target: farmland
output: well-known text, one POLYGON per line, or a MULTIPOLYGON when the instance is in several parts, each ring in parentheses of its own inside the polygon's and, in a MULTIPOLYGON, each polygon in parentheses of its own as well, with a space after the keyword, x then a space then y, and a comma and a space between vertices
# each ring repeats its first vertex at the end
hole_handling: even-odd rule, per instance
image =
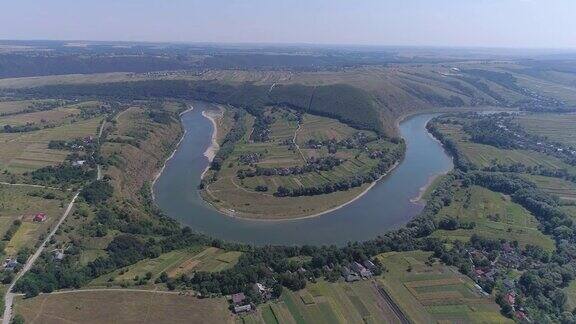
POLYGON ((576 114, 532 114, 530 115, 521 115, 516 118, 517 122, 526 130, 531 133, 541 136, 543 136, 552 141, 571 146, 576 146, 576 138, 574 135, 576 132, 576 114))
POLYGON ((526 176, 526 178, 534 183, 541 189, 548 193, 559 197, 563 201, 570 203, 576 201, 576 184, 559 178, 539 176, 537 175, 526 176))
POLYGON ((547 250, 554 250, 554 241, 549 237, 541 233, 538 229, 539 222, 524 208, 510 200, 510 198, 481 187, 475 186, 471 188, 463 188, 457 192, 451 204, 438 212, 437 219, 452 218, 462 222, 474 222, 475 226, 471 229, 437 230, 432 236, 456 240, 467 241, 474 233, 487 238, 496 239, 517 240, 522 247, 528 244, 537 245, 547 250))
POLYGON ((378 257, 388 271, 378 280, 410 320, 416 323, 447 322, 488 323, 499 323, 512 322, 501 315, 498 307, 491 297, 482 295, 474 285, 472 280, 460 274, 455 270, 438 263, 427 264, 427 260, 430 253, 419 251, 411 252, 391 252, 383 254, 378 257))
POLYGON ((21 314, 27 323, 128 323, 216 323, 220 324, 233 323, 233 319, 227 308, 226 302, 222 299, 200 299, 190 296, 183 296, 176 293, 163 293, 143 291, 106 290, 108 291, 79 291, 64 293, 42 295, 31 299, 18 299, 15 303, 15 314, 21 314))
POLYGON ((398 320, 382 299, 372 281, 364 281, 352 283, 339 282, 335 283, 330 283, 323 281, 308 285, 306 289, 296 292, 285 290, 279 300, 259 306, 257 313, 241 316, 235 323, 263 323, 267 324, 282 323, 398 323, 398 320))
POLYGON ((534 166, 541 166, 558 170, 565 169, 576 174, 576 168, 567 164, 556 157, 529 150, 515 149, 504 149, 489 145, 472 142, 467 134, 464 133, 460 125, 439 124, 439 129, 450 138, 456 141, 458 147, 462 152, 468 161, 479 167, 490 167, 498 164, 507 165, 511 165, 519 163, 529 167, 534 166))
POLYGON ((236 264, 242 252, 230 251, 225 251, 219 248, 198 246, 189 248, 184 250, 177 250, 163 254, 156 258, 152 259, 147 259, 125 268, 122 268, 114 272, 95 279, 91 284, 93 286, 125 285, 134 282, 134 278, 143 278, 149 271, 152 275, 150 280, 152 281, 159 277, 161 273, 165 272, 169 277, 174 278, 178 277, 183 274, 189 275, 197 271, 217 272, 231 268, 236 264))
POLYGON ((254 119, 250 116, 244 120, 247 133, 235 146, 233 152, 223 163, 219 172, 210 171, 205 178, 217 176, 216 180, 208 183, 202 192, 204 198, 216 207, 225 212, 248 218, 269 218, 280 219, 314 215, 341 205, 351 200, 369 187, 368 183, 344 191, 336 191, 326 194, 279 197, 275 194, 280 187, 291 190, 332 185, 349 179, 355 176, 370 173, 379 164, 379 159, 370 157, 368 153, 376 151, 389 152, 400 149, 400 145, 378 138, 375 133, 368 131, 361 132, 351 127, 329 118, 304 114, 300 123, 295 112, 286 109, 270 108, 267 113, 273 121, 270 126, 269 141, 253 141, 249 136, 253 131, 254 119), (258 168, 281 170, 303 167, 312 161, 332 158, 343 162, 328 170, 290 174, 263 175, 239 177, 237 172, 258 168), (328 143, 353 142, 359 136, 367 139, 368 143, 363 147, 353 144, 329 151, 328 143))
POLYGON ((50 140, 71 140, 82 137, 95 136, 102 119, 98 117, 63 126, 26 133, 0 134, 0 149, 4 153, 0 159, 0 170, 7 170, 13 173, 20 173, 40 168, 45 166, 58 164, 64 161, 68 153, 64 151, 49 149, 48 144, 50 140))

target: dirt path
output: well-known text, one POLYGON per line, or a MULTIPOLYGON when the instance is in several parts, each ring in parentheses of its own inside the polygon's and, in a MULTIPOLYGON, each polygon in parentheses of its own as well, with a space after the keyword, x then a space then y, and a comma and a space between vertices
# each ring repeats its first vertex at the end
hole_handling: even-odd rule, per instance
MULTIPOLYGON (((0 184, 4 185, 13 186, 22 186, 38 188, 47 189, 58 190, 62 190, 62 188, 53 187, 40 185, 28 184, 20 183, 16 183, 0 182, 0 184)), ((66 190, 70 190, 72 189, 68 189, 66 190)))
POLYGON ((301 128, 302 125, 299 121, 297 129, 295 131, 292 141, 299 153, 305 164, 307 161, 298 144, 297 143, 297 135, 299 131, 301 128))
POLYGON ((375 280, 371 280, 374 288, 382 298, 382 300, 386 305, 378 305, 384 308, 391 310, 395 318, 390 320, 396 323, 407 324, 411 324, 411 322, 406 316, 397 304, 396 304, 385 290, 385 289, 378 285, 375 280))
POLYGON ((30 257, 21 270, 16 276, 12 283, 8 288, 5 297, 5 307, 2 320, 2 324, 9 324, 12 316, 12 312, 13 300, 15 295, 12 290, 17 282, 25 273, 29 271, 34 263, 44 250, 47 244, 67 217, 72 209, 74 204, 78 197, 80 192, 78 191, 74 196, 60 219, 53 228, 42 243, 38 248, 34 254, 30 257))

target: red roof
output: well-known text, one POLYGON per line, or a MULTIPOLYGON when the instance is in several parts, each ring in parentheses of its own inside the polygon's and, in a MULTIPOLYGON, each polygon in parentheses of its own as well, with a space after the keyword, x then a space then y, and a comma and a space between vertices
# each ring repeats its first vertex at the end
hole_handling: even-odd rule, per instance
POLYGON ((505 296, 505 298, 508 303, 508 304, 513 305, 515 304, 515 296, 513 294, 509 293, 505 296))
POLYGON ((232 295, 232 300, 234 304, 240 303, 246 299, 244 293, 237 293, 232 295))

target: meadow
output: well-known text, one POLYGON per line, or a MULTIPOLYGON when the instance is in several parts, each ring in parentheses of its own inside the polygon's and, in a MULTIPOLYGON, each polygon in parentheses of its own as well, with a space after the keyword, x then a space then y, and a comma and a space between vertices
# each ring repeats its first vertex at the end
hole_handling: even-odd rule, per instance
POLYGON ((115 271, 97 278, 90 283, 91 286, 105 286, 129 284, 135 281, 135 278, 141 278, 145 277, 147 273, 151 273, 151 283, 161 275, 164 271, 170 278, 175 278, 185 274, 189 275, 197 271, 217 272, 232 268, 237 262, 242 253, 235 251, 226 251, 213 247, 197 246, 182 250, 177 250, 165 253, 156 258, 143 260, 135 264, 115 271))
POLYGON ((494 301, 492 297, 483 295, 475 286, 473 281, 456 270, 436 262, 430 264, 427 259, 432 253, 420 251, 412 251, 410 252, 390 252, 379 255, 378 258, 387 269, 386 273, 378 281, 410 320, 415 323, 513 323, 512 321, 502 316, 499 311, 499 307, 494 301))
POLYGON ((450 205, 441 209, 435 217, 439 220, 446 218, 453 218, 465 223, 475 222, 475 227, 471 229, 444 230, 440 229, 433 233, 432 237, 446 238, 452 240, 468 241, 473 234, 488 238, 495 239, 517 240, 522 247, 528 244, 540 246, 549 251, 554 250, 554 240, 538 230, 539 223, 533 215, 521 206, 511 201, 509 197, 478 186, 474 186, 470 188, 463 188, 456 193, 450 205))

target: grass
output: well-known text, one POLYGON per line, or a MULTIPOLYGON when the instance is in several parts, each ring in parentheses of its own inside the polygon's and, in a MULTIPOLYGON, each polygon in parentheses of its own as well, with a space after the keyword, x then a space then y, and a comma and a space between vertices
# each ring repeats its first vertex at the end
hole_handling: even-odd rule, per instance
MULTIPOLYGON (((263 176, 240 179, 236 176, 237 170, 248 168, 239 162, 239 156, 257 152, 262 156, 257 165, 263 167, 287 167, 303 165, 311 157, 329 156, 327 149, 309 149, 304 146, 311 139, 323 140, 333 138, 337 140, 348 138, 358 131, 333 119, 305 114, 299 131, 296 115, 292 111, 285 109, 269 108, 267 114, 275 118, 270 128, 270 141, 254 143, 246 137, 238 142, 233 152, 218 173, 218 180, 210 184, 202 192, 203 197, 218 208, 225 211, 233 211, 238 216, 250 218, 272 218, 281 219, 312 215, 337 207, 349 201, 365 190, 369 185, 329 194, 305 197, 292 197, 278 198, 272 195, 281 186, 294 189, 332 183, 369 171, 378 163, 378 159, 371 159, 368 154, 360 149, 339 149, 335 156, 346 161, 332 170, 289 176, 263 176), (286 144, 295 138, 301 149, 292 149, 286 144), (257 186, 267 186, 268 192, 256 192, 257 186)), ((393 149, 395 145, 385 140, 378 140, 369 144, 372 149, 393 149)), ((253 118, 248 118, 247 127, 251 128, 253 118)), ((221 123, 230 122, 225 113, 221 123)), ((229 129, 223 125, 222 129, 229 129)), ((366 133, 374 135, 371 131, 366 133)))
POLYGON ((382 254, 378 257, 388 271, 378 280, 410 320, 416 323, 449 322, 484 323, 501 323, 512 322, 499 314, 499 308, 491 298, 482 296, 476 289, 472 280, 452 269, 439 263, 428 265, 426 263, 430 253, 421 251, 413 251, 409 252, 391 252, 382 254))
POLYGON ((117 285, 129 283, 136 278, 143 278, 149 271, 152 275, 151 282, 158 278, 162 272, 166 272, 170 277, 177 277, 182 274, 190 274, 195 271, 201 271, 216 272, 228 269, 235 265, 242 252, 230 251, 225 251, 219 248, 198 246, 186 249, 173 251, 163 254, 156 258, 143 260, 135 264, 115 271, 97 278, 90 283, 91 286, 102 286, 117 285))
POLYGON ((89 136, 95 136, 102 119, 102 117, 96 117, 91 119, 78 121, 74 123, 67 124, 57 127, 44 129, 37 131, 22 133, 0 133, 0 167, 0 171, 8 171, 14 173, 21 173, 34 170, 45 166, 58 164, 64 161, 69 152, 62 150, 56 150, 48 149, 48 143, 52 140, 72 140, 78 138, 89 136))
POLYGON ((48 294, 29 299, 16 298, 14 308, 16 314, 21 314, 27 323, 128 323, 234 323, 233 317, 227 309, 227 303, 223 298, 217 299, 199 299, 189 296, 148 292, 144 291, 140 292, 116 290, 118 291, 102 291, 78 292, 59 294, 48 294))
POLYGON ((569 286, 564 288, 563 290, 566 295, 567 299, 566 306, 566 310, 571 311, 576 308, 576 280, 572 280, 569 285, 569 286))
POLYGON ((472 229, 438 230, 432 234, 437 237, 466 241, 474 234, 493 239, 517 240, 523 246, 529 244, 538 245, 549 251, 554 250, 554 241, 549 237, 538 231, 538 222, 533 215, 521 206, 511 201, 508 197, 481 187, 474 186, 468 189, 459 190, 450 205, 440 210, 437 215, 438 220, 447 217, 457 218, 462 222, 473 222, 477 225, 472 229))
POLYGON ((47 232, 50 227, 56 220, 60 218, 64 211, 64 206, 68 205, 69 195, 56 190, 14 186, 0 185, 0 235, 4 235, 15 219, 19 219, 23 222, 17 231, 6 245, 5 251, 7 255, 13 255, 23 247, 33 247, 41 235, 47 232), (47 214, 48 218, 45 222, 39 223, 32 221, 33 216, 39 212, 43 212, 47 214), (46 199, 42 197, 47 193, 55 194, 56 199, 46 199))
POLYGON ((576 125, 576 114, 532 114, 528 115, 521 115, 516 118, 517 122, 528 132, 537 135, 547 137, 549 140, 571 146, 576 146, 576 125))

